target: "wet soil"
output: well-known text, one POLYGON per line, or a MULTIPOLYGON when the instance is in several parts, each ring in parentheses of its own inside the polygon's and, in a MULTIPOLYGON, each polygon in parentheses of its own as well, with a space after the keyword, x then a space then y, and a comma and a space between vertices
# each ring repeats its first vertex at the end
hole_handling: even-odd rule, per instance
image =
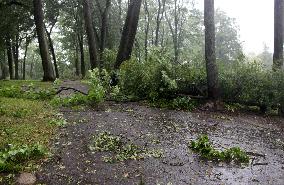
MULTIPOLYGON (((54 185, 77 184, 108 184, 112 185, 119 184, 171 184, 175 185, 202 184, 263 184, 284 185, 284 120, 276 117, 266 117, 253 114, 241 113, 231 114, 227 113, 199 111, 189 112, 152 108, 140 103, 124 103, 107 102, 95 108, 85 108, 81 110, 73 110, 68 108, 60 109, 70 125, 60 129, 58 135, 53 142, 54 156, 42 165, 42 169, 37 173, 38 183, 42 183, 54 185), (102 158, 106 153, 90 151, 89 147, 93 136, 105 131, 118 135, 136 144, 151 149, 161 149, 164 154, 164 158, 147 158, 138 161, 130 160, 112 164, 103 162, 102 158), (196 138, 201 134, 207 134, 216 148, 223 149, 229 147, 239 146, 250 153, 250 165, 242 166, 231 164, 215 163, 208 161, 204 161, 187 147, 189 141, 196 138)), ((83 84, 68 82, 70 86, 86 89, 83 84)))

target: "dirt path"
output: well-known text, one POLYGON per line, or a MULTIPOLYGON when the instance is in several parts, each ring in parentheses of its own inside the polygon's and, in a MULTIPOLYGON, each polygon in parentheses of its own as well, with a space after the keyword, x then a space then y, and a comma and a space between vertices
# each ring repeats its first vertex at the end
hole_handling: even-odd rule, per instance
POLYGON ((198 112, 193 113, 180 111, 163 110, 152 108, 136 103, 123 103, 106 102, 101 110, 95 110, 87 109, 79 111, 68 109, 62 109, 63 114, 70 124, 66 127, 61 129, 58 137, 53 142, 55 156, 49 161, 44 164, 42 169, 37 175, 39 183, 56 185, 75 184, 108 184, 112 185, 117 184, 171 184, 175 185, 200 184, 275 184, 284 185, 284 120, 277 118, 267 118, 259 116, 245 114, 225 115, 220 113, 198 112), (115 135, 121 135, 138 145, 162 150, 165 157, 159 159, 149 158, 139 161, 128 161, 112 164, 106 163, 101 160, 104 153, 93 153, 88 149, 92 136, 106 130, 115 135), (221 164, 215 164, 201 160, 186 147, 189 141, 202 133, 208 134, 213 141, 215 146, 219 148, 238 146, 250 152, 267 155, 263 157, 251 155, 252 160, 249 166, 243 167, 221 164))

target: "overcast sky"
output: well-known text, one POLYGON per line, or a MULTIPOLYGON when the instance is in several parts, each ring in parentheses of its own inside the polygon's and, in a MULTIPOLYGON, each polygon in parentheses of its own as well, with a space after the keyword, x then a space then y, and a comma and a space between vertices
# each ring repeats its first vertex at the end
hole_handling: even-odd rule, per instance
MULTIPOLYGON (((246 53, 254 52, 259 53, 263 51, 263 46, 265 42, 272 52, 273 48, 274 26, 274 0, 215 0, 215 8, 219 8, 227 13, 231 17, 235 18, 240 27, 240 31, 241 41, 243 41, 243 46, 246 53)), ((196 0, 199 4, 198 6, 203 9, 203 0, 196 0)))

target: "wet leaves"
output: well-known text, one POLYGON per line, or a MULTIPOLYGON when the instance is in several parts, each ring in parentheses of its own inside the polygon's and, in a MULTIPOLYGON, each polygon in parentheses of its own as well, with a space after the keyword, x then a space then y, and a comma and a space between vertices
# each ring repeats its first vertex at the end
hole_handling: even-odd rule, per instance
POLYGON ((98 135, 99 136, 94 136, 93 142, 91 146, 89 148, 94 151, 103 152, 111 152, 115 155, 113 156, 103 156, 103 161, 108 163, 121 162, 127 160, 140 160, 145 158, 146 157, 150 157, 159 158, 163 157, 163 152, 160 150, 148 150, 132 143, 127 143, 123 142, 121 137, 119 136, 114 136, 107 132, 103 132, 98 135))

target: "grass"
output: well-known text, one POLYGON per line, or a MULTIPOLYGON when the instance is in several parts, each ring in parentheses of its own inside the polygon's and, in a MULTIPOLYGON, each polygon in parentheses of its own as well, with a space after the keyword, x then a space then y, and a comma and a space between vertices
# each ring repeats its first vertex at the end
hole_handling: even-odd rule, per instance
POLYGON ((42 101, 21 99, 7 98, 0 97, 0 148, 9 144, 18 145, 30 145, 39 143, 40 144, 47 146, 48 142, 54 131, 56 125, 47 124, 53 119, 55 112, 50 105, 42 101))
POLYGON ((41 88, 42 89, 48 89, 52 87, 53 83, 51 82, 44 82, 33 80, 1 80, 0 83, 0 88, 6 87, 17 86, 21 87, 22 86, 28 86, 32 84, 37 87, 41 88))
POLYGON ((47 155, 50 140, 54 134, 57 127, 65 124, 64 120, 58 117, 55 110, 53 108, 49 103, 50 97, 45 95, 48 93, 39 94, 39 90, 48 91, 54 87, 54 83, 49 83, 37 81, 0 81, 0 106, 0 172, 33 171, 38 163, 37 161, 47 155), (24 88, 29 87, 27 91, 19 91, 18 89, 24 88))

